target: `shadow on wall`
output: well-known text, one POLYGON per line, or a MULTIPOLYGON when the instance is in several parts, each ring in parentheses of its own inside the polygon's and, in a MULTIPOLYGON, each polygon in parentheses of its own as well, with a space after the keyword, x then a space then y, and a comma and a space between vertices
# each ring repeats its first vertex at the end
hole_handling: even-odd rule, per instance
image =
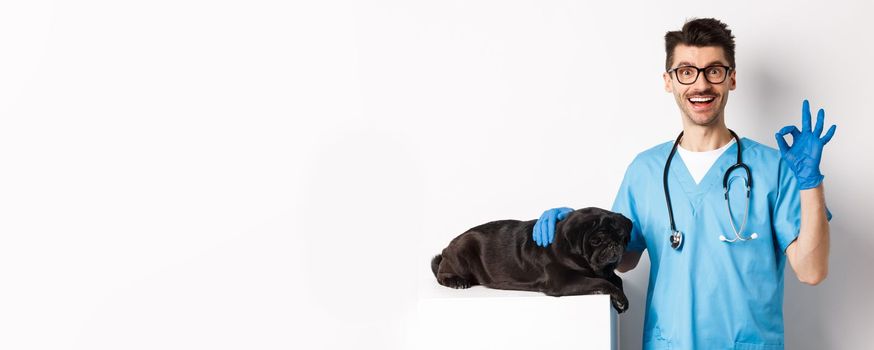
POLYGON ((650 266, 648 252, 644 251, 637 266, 632 270, 626 273, 619 273, 623 280, 623 288, 629 301, 629 309, 619 317, 620 323, 620 344, 621 350, 636 350, 642 348, 642 335, 644 320, 646 301, 646 295, 648 287, 649 270, 650 266))

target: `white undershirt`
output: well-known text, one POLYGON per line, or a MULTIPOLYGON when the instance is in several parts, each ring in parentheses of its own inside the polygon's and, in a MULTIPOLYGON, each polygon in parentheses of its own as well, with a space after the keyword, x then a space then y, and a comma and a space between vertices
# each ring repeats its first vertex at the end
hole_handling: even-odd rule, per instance
POLYGON ((682 159, 693 178, 696 184, 698 184, 718 158, 733 144, 736 142, 732 137, 730 142, 718 149, 709 151, 697 152, 687 150, 678 144, 677 150, 682 159))

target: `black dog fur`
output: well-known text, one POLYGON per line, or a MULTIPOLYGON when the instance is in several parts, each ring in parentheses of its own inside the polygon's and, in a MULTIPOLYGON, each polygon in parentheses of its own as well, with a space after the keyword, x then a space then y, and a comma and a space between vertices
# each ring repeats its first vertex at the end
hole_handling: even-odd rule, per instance
POLYGON ((628 301, 623 291, 621 278, 617 276, 614 270, 622 255, 630 237, 632 222, 621 214, 593 207, 576 210, 556 223, 554 241, 547 247, 538 247, 531 236, 536 221, 502 220, 489 222, 472 228, 453 239, 445 249, 431 260, 432 270, 439 284, 454 288, 467 288, 476 285, 499 289, 537 291, 553 296, 593 294, 609 294, 614 307, 621 313, 627 309, 628 301))

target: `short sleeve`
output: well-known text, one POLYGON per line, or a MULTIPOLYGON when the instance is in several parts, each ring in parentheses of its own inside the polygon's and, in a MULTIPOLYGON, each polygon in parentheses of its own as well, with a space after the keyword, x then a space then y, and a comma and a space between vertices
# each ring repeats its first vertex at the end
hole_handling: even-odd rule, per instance
POLYGON ((645 241, 640 228, 640 220, 638 216, 637 206, 635 202, 633 186, 635 185, 634 179, 636 175, 633 170, 633 162, 627 169, 612 207, 612 211, 623 215, 632 221, 632 229, 629 243, 627 243, 626 251, 643 251, 646 247, 645 241))

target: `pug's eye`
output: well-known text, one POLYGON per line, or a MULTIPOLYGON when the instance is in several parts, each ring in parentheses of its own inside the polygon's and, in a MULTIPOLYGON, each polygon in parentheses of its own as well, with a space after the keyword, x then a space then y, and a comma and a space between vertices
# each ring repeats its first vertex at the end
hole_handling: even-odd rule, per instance
POLYGON ((597 246, 601 245, 602 241, 602 239, 600 236, 596 236, 591 239, 590 242, 593 246, 597 246))

